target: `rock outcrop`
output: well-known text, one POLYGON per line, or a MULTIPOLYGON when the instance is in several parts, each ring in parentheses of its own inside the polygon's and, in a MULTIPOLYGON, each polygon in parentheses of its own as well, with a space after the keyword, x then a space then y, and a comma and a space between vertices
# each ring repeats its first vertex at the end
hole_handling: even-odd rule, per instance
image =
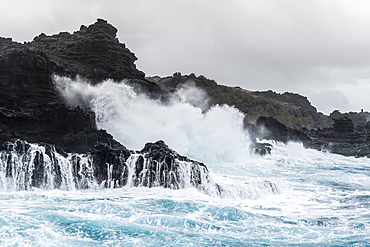
POLYGON ((58 93, 53 83, 53 75, 73 77, 81 76, 93 84, 108 78, 118 82, 123 79, 135 89, 146 93, 151 97, 158 97, 164 95, 158 85, 145 79, 144 73, 136 69, 134 62, 137 58, 116 37, 117 29, 105 21, 98 18, 96 23, 88 27, 84 26, 72 34, 64 32, 50 36, 42 34, 29 43, 21 44, 5 38, 0 38, 0 143, 4 143, 0 149, 0 190, 27 190, 35 187, 44 188, 75 189, 103 187, 115 188, 128 185, 153 187, 158 186, 175 189, 193 187, 209 194, 220 194, 220 189, 210 178, 205 165, 182 156, 173 151, 162 141, 146 144, 142 151, 128 150, 104 130, 97 129, 94 113, 88 109, 77 107, 69 108, 58 93))
POLYGON ((363 126, 365 126, 370 119, 370 113, 361 111, 362 112, 356 113, 358 112, 340 113, 337 109, 330 114, 330 118, 334 119, 332 120, 341 119, 350 119, 352 122, 354 127, 363 126))
MULTIPOLYGON (((318 148, 317 144, 321 144, 321 149, 326 150, 333 153, 341 154, 346 156, 365 157, 370 157, 370 125, 365 122, 365 125, 359 125, 355 126, 352 120, 345 117, 343 118, 334 118, 334 124, 332 128, 328 128, 320 129, 316 130, 306 131, 307 134, 311 139, 316 141, 316 148, 318 148)), ((310 145, 314 147, 315 145, 310 145)))
POLYGON ((333 123, 332 119, 317 111, 317 109, 311 105, 307 98, 298 94, 288 93, 279 94, 272 91, 261 92, 245 90, 239 87, 230 87, 218 84, 213 80, 208 79, 203 76, 197 76, 193 74, 187 75, 182 75, 178 72, 170 76, 161 78, 157 76, 146 78, 149 80, 158 84, 162 89, 170 92, 175 90, 190 81, 206 92, 209 97, 209 106, 227 104, 235 107, 245 114, 245 124, 255 124, 259 117, 267 117, 271 116, 289 128, 295 129, 308 128, 308 129, 330 127, 333 123))
MULTIPOLYGON (((205 165, 182 156, 173 151, 163 142, 149 143, 140 151, 130 151, 104 130, 98 130, 94 113, 87 108, 68 107, 56 90, 53 83, 53 75, 73 77, 81 76, 94 84, 106 79, 111 79, 118 82, 124 79, 136 90, 147 93, 151 97, 164 98, 180 85, 191 80, 210 95, 210 105, 221 104, 233 105, 246 115, 245 123, 255 138, 279 140, 285 142, 292 140, 301 141, 308 147, 327 150, 345 155, 368 156, 370 152, 370 125, 359 125, 351 120, 335 119, 334 127, 330 127, 333 123, 331 119, 317 112, 305 97, 288 93, 280 95, 273 92, 252 92, 236 87, 226 87, 204 77, 195 75, 183 76, 178 73, 171 77, 146 79, 144 73, 137 69, 134 63, 137 58, 125 45, 119 42, 116 36, 117 29, 105 21, 98 18, 96 23, 89 26, 81 26, 80 30, 71 34, 66 32, 48 36, 42 33, 31 42, 23 44, 15 42, 8 38, 0 38, 0 143, 4 143, 0 150, 0 189, 30 189, 34 187, 62 189, 133 186, 162 187, 174 189, 193 187, 208 194, 221 195, 225 189, 213 182, 205 165)), ((271 145, 254 143, 254 151, 262 155, 267 154, 271 151, 271 145)))
POLYGON ((161 186, 167 188, 174 188, 176 189, 188 187, 195 187, 202 191, 204 184, 211 184, 209 177, 207 167, 202 163, 196 162, 180 155, 171 149, 162 141, 158 141, 155 143, 147 143, 143 149, 137 154, 136 161, 136 173, 134 185, 142 184, 149 187, 156 186, 161 186))
POLYGON ((56 74, 73 76, 78 75, 83 76, 95 82, 99 82, 108 78, 113 79, 118 81, 124 79, 133 79, 144 80, 145 74, 137 69, 134 63, 137 59, 133 53, 122 43, 119 42, 116 36, 117 29, 102 19, 98 19, 96 23, 88 27, 81 25, 80 30, 71 34, 67 32, 62 32, 58 34, 50 36, 42 34, 34 38, 34 40, 26 45, 32 49, 40 50, 46 53, 55 64, 56 74))
POLYGON ((137 58, 123 44, 119 42, 116 36, 117 29, 105 21, 99 18, 96 23, 87 27, 81 26, 80 30, 71 34, 65 32, 50 36, 42 34, 29 43, 22 44, 15 42, 8 38, 0 38, 0 143, 14 139, 22 139, 32 142, 47 142, 59 146, 69 152, 87 152, 89 148, 100 142, 109 143, 115 142, 112 136, 103 131, 96 128, 95 117, 93 113, 87 109, 73 108, 67 107, 53 86, 52 74, 74 77, 78 75, 86 78, 93 83, 109 78, 118 81, 124 79, 138 90, 143 91, 154 97, 160 94, 160 88, 154 83, 145 80, 144 73, 136 69, 134 62, 137 58))
POLYGON ((370 158, 370 124, 362 125, 354 127, 351 119, 345 118, 341 118, 333 119, 334 123, 332 127, 328 128, 307 130, 307 129, 298 130, 289 128, 271 117, 260 117, 257 121, 256 125, 250 126, 249 129, 253 137, 261 139, 270 139, 280 141, 285 143, 291 141, 302 142, 306 148, 311 148, 322 151, 326 151, 347 156, 364 157, 370 158))
POLYGON ((254 130, 253 128, 250 134, 255 135, 261 139, 270 139, 286 143, 289 141, 308 141, 309 137, 302 132, 298 130, 289 128, 272 117, 261 117, 257 119, 256 125, 254 130))
POLYGON ((285 93, 281 94, 271 91, 266 91, 262 92, 245 90, 239 87, 230 87, 217 84, 215 81, 208 79, 203 76, 187 75, 182 75, 178 72, 170 76, 162 78, 158 76, 147 78, 160 85, 162 89, 171 92, 185 84, 190 82, 194 84, 205 91, 209 97, 209 107, 218 104, 225 104, 233 106, 246 114, 244 121, 249 133, 253 142, 251 148, 256 153, 263 155, 270 153, 271 149, 270 145, 266 143, 258 143, 253 140, 260 139, 270 139, 286 143, 290 141, 302 142, 305 147, 328 151, 343 155, 360 157, 365 156, 370 157, 369 127, 370 114, 365 112, 357 113, 350 113, 342 114, 336 111, 329 116, 319 113, 315 107, 311 105, 307 98, 298 94, 292 93, 285 93))
POLYGON ((220 186, 213 182, 205 165, 182 156, 171 149, 162 141, 147 143, 141 151, 132 151, 119 144, 111 145, 100 143, 91 148, 86 154, 67 153, 58 147, 53 145, 43 143, 37 144, 30 144, 21 140, 13 142, 5 142, 0 148, 0 190, 29 190, 35 188, 72 190, 77 189, 100 188, 119 188, 125 186, 161 187, 174 189, 187 188, 195 188, 207 194, 220 195, 221 191, 220 186))

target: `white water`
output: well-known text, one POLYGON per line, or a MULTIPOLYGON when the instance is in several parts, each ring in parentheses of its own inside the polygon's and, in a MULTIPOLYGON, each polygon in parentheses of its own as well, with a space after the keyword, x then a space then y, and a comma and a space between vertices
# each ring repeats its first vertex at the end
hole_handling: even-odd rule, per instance
MULTIPOLYGON (((115 164, 105 163, 99 163, 94 160, 94 156, 89 154, 66 154, 63 156, 56 151, 54 146, 44 146, 32 144, 19 140, 13 143, 8 143, 8 149, 0 151, 0 191, 8 191, 31 190, 35 188, 39 188, 51 190, 56 189, 66 190, 87 189, 120 188, 124 186, 131 187, 137 186, 154 187, 162 187, 174 189, 196 188, 206 194, 216 196, 228 196, 229 185, 222 186, 222 193, 220 193, 219 188, 207 171, 206 167, 190 161, 185 161, 174 158, 171 162, 172 169, 166 168, 168 165, 165 161, 161 162, 156 161, 142 153, 132 153, 126 160, 123 156, 115 164), (119 174, 113 178, 113 173, 114 165, 116 168, 115 172, 119 174), (100 179, 95 178, 96 174, 100 179), (103 170, 105 174, 100 174, 103 170), (138 162, 139 158, 142 162, 138 162), (97 175, 95 171, 99 171, 97 175)), ((271 184, 268 184, 271 188, 275 187, 271 184)), ((275 192, 271 189, 270 194, 275 192)))
MULTIPOLYGON (((17 152, 16 150, 10 151, 0 151, 0 191, 7 191, 30 190, 34 187, 39 187, 45 189, 52 189, 59 188, 63 190, 74 190, 77 188, 93 188, 97 186, 93 177, 91 163, 88 156, 76 154, 70 154, 67 158, 55 151, 54 146, 51 151, 52 156, 46 154, 46 147, 35 144, 25 144, 30 146, 28 149, 17 152), (79 169, 77 172, 81 179, 76 179, 72 169, 78 165, 79 169), (37 167, 39 163, 43 168, 41 172, 37 173, 38 168, 37 167), (40 176, 34 179, 33 175, 40 176), (61 174, 56 174, 58 170, 61 174), (38 180, 38 184, 34 183, 38 180)), ((17 142, 11 145, 17 146, 17 142)))
POLYGON ((250 189, 244 191, 250 195, 243 198, 221 198, 207 195, 191 188, 174 190, 160 188, 128 187, 117 189, 78 190, 72 191, 35 189, 30 191, 0 192, 0 246, 7 246, 369 246, 370 240, 370 178, 370 165, 368 159, 347 158, 305 149, 299 144, 282 145, 277 143, 271 156, 250 160, 245 164, 224 165, 209 165, 209 169, 213 171, 215 181, 227 183, 231 181, 237 185, 248 185, 250 189), (274 181, 280 189, 278 194, 269 193, 261 185, 264 180, 274 181))
MULTIPOLYGON (((7 246, 370 246, 370 161, 366 158, 358 159, 304 149, 301 144, 292 143, 285 145, 275 142, 272 154, 264 157, 252 157, 244 146, 249 144, 248 138, 240 128, 240 114, 233 108, 216 107, 217 114, 213 115, 214 122, 207 120, 209 113, 203 114, 201 110, 183 100, 175 100, 168 107, 134 94, 127 86, 108 82, 97 87, 92 87, 74 82, 65 88, 69 99, 78 99, 72 93, 80 92, 79 102, 95 107, 100 125, 110 127, 109 132, 122 138, 132 139, 128 147, 141 149, 145 141, 135 144, 135 136, 147 135, 154 139, 163 139, 180 154, 191 154, 193 158, 199 156, 206 164, 215 182, 226 188, 228 196, 221 197, 209 195, 190 187, 178 190, 126 186, 118 189, 56 190, 5 191, 0 193, 0 246, 7 246), (156 133, 140 133, 141 128, 153 126, 156 133), (124 109, 122 102, 128 107, 139 111, 137 116, 124 109), (175 124, 181 115, 188 116, 184 120, 189 126, 181 123, 175 124), (219 149, 221 154, 226 150, 226 157, 217 156, 219 149), (133 129, 126 134, 120 128, 133 129), (271 181, 276 186, 273 190, 267 181, 271 181), (183 114, 174 109, 186 109, 183 114), (196 148, 190 146, 193 137, 196 148), (219 142, 218 135, 226 142, 219 142), (165 132, 169 130, 174 131, 172 135, 165 132), (173 143, 184 151, 174 148, 173 143), (119 125, 120 120, 126 123, 119 125), (121 88, 112 91, 114 87, 121 88)), ((59 78, 60 82, 71 82, 64 78, 59 78)))
POLYGON ((243 114, 233 107, 225 106, 215 106, 205 113, 201 112, 206 100, 205 93, 193 87, 182 87, 168 104, 163 104, 155 100, 150 99, 144 95, 135 93, 133 89, 124 83, 115 83, 111 81, 106 81, 94 87, 81 79, 73 80, 62 77, 55 77, 55 84, 68 103, 74 106, 78 105, 91 107, 96 114, 97 123, 100 128, 105 129, 128 148, 136 150, 141 149, 145 143, 163 140, 173 149, 181 154, 202 162, 222 163, 229 162, 242 162, 248 159, 249 153, 250 140, 243 128, 243 114))

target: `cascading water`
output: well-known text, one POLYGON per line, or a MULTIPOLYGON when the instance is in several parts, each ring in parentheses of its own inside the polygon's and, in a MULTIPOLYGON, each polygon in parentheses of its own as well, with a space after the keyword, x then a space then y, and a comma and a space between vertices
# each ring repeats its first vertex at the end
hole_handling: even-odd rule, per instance
MULTIPOLYGON (((117 83, 109 80, 97 85, 92 85, 80 79, 74 80, 68 78, 55 76, 54 79, 56 87, 69 105, 74 107, 78 106, 91 108, 95 113, 98 126, 105 129, 121 142, 130 147, 139 148, 147 141, 155 141, 162 138, 172 148, 187 156, 196 160, 217 164, 229 164, 246 162, 251 156, 250 146, 251 142, 243 124, 244 115, 235 108, 228 106, 214 106, 208 109, 208 97, 205 92, 195 86, 191 81, 179 88, 170 100, 166 103, 151 99, 144 95, 136 92, 129 86, 123 82, 117 83)), ((271 194, 278 193, 278 189, 275 184, 268 181, 259 181, 255 183, 241 183, 233 181, 225 184, 225 179, 221 179, 223 186, 213 184, 213 179, 205 179, 206 183, 201 185, 210 187, 205 189, 193 184, 191 185, 209 194, 242 198, 252 196, 256 197, 258 193, 250 192, 256 190, 263 194, 271 194)), ((183 174, 177 174, 177 178, 187 176, 188 171, 182 169, 183 174)))
MULTIPOLYGON (((19 140, 13 143, 8 141, 6 150, 0 151, 0 187, 2 191, 23 190, 31 190, 36 188, 69 190, 84 189, 120 188, 124 186, 135 187, 141 186, 148 187, 161 187, 175 189, 195 188, 204 193, 210 195, 223 197, 229 195, 228 186, 221 186, 214 182, 205 165, 179 155, 165 145, 163 141, 155 143, 148 143, 141 152, 131 152, 127 158, 123 153, 115 152, 116 158, 115 163, 102 162, 101 156, 107 156, 103 148, 99 147, 100 156, 92 152, 86 155, 76 154, 58 153, 53 145, 44 145, 30 144, 19 140)), ((272 194, 277 191, 272 190, 272 194)), ((112 148, 102 145, 106 148, 112 148)))
POLYGON ((70 155, 58 153, 53 145, 44 145, 30 144, 19 140, 13 143, 7 143, 8 147, 7 150, 0 151, 0 187, 2 191, 23 190, 29 190, 36 187, 46 189, 54 189, 73 190, 77 188, 83 188, 82 184, 86 184, 85 180, 89 180, 90 185, 94 181, 89 174, 89 159, 77 154, 70 155), (80 170, 76 171, 79 166, 80 170), (77 172, 79 178, 77 180, 77 172))
POLYGON ((137 94, 128 85, 109 82, 104 82, 96 87, 66 78, 55 77, 56 84, 70 104, 90 107, 95 111, 99 127, 106 129, 124 144, 133 149, 141 148, 145 142, 162 139, 178 152, 205 163, 207 168, 200 163, 187 161, 174 152, 163 148, 163 142, 147 144, 142 151, 132 152, 114 150, 108 161, 96 154, 110 147, 99 147, 99 152, 92 151, 89 155, 61 153, 49 146, 30 144, 24 149, 14 147, 1 151, 0 184, 0 246, 370 246, 370 161, 366 158, 347 157, 305 149, 301 144, 291 143, 287 144, 273 143, 272 154, 261 157, 251 155, 248 150, 249 139, 242 129, 242 115, 232 107, 215 107, 208 111, 195 99, 186 97, 188 88, 183 89, 167 106, 137 94), (156 148, 163 150, 164 156, 157 155, 156 148), (44 163, 44 171, 34 164, 44 163), (34 180, 37 176, 40 182, 36 187, 34 180))

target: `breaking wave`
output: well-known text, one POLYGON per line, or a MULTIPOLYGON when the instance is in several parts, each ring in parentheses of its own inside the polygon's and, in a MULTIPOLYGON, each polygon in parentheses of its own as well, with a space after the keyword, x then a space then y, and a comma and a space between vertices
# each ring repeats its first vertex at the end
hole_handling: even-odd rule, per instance
POLYGON ((138 93, 123 81, 118 83, 108 80, 96 85, 92 85, 85 81, 78 78, 74 80, 70 78, 55 76, 54 81, 57 88, 68 104, 72 106, 89 107, 95 112, 98 127, 107 130, 116 139, 131 149, 139 149, 148 141, 153 142, 159 140, 163 140, 176 151, 193 159, 208 163, 232 163, 245 162, 249 156, 250 139, 243 126, 244 114, 233 107, 225 105, 216 105, 205 111, 206 105, 208 101, 205 92, 200 89, 190 85, 179 88, 169 102, 165 103, 158 100, 150 99, 146 95, 138 93))

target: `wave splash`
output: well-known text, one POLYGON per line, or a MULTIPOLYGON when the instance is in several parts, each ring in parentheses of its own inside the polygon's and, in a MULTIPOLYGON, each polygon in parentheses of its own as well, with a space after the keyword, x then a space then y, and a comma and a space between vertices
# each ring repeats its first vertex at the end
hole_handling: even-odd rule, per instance
POLYGON ((203 193, 214 197, 229 198, 254 198, 258 189, 258 194, 278 194, 277 186, 267 181, 262 184, 253 186, 241 186, 235 183, 225 184, 220 185, 214 180, 205 165, 182 156, 170 149, 162 140, 155 143, 147 143, 141 151, 129 151, 123 147, 114 149, 105 144, 99 144, 90 150, 89 154, 68 154, 54 146, 47 144, 30 144, 24 141, 7 142, 4 150, 0 151, 0 191, 8 191, 31 190, 35 188, 68 190, 85 189, 121 188, 125 186, 132 187, 158 187, 174 189, 185 189, 194 188, 203 193))
POLYGON ((208 170, 204 165, 180 156, 170 149, 164 150, 165 154, 161 157, 153 157, 153 153, 158 156, 156 148, 166 149, 164 142, 148 143, 141 152, 131 153, 124 149, 113 149, 102 144, 93 148, 89 154, 69 154, 59 150, 54 146, 46 144, 41 145, 29 143, 19 140, 14 143, 10 142, 6 143, 6 150, 0 151, 0 190, 4 191, 21 190, 29 190, 35 188, 71 190, 80 189, 115 188, 126 186, 162 187, 176 189, 180 189, 194 187, 208 194, 217 194, 217 186, 208 176, 208 170))
POLYGON ((177 90, 169 101, 165 103, 149 98, 145 95, 135 92, 133 88, 123 82, 118 83, 108 80, 96 85, 92 85, 85 81, 78 78, 74 80, 70 78, 55 76, 54 81, 56 87, 69 105, 73 106, 88 107, 95 112, 98 127, 106 130, 122 143, 133 149, 139 149, 148 141, 153 142, 159 140, 163 140, 172 148, 182 154, 199 161, 210 163, 235 163, 246 162, 250 156, 250 139, 243 125, 244 114, 239 112, 236 108, 224 105, 220 106, 214 106, 205 111, 207 104, 207 96, 202 90, 189 84, 177 90))

